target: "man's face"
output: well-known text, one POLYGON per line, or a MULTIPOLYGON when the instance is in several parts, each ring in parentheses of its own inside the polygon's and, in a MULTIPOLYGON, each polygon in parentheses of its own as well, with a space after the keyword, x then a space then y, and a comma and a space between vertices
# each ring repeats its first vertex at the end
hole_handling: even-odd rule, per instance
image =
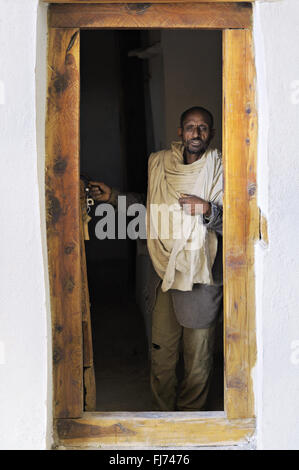
POLYGON ((196 111, 187 115, 187 116, 183 124, 183 128, 179 130, 179 134, 182 138, 183 143, 187 152, 190 154, 194 154, 200 156, 206 151, 213 136, 213 131, 210 127, 209 117, 203 113, 196 111))

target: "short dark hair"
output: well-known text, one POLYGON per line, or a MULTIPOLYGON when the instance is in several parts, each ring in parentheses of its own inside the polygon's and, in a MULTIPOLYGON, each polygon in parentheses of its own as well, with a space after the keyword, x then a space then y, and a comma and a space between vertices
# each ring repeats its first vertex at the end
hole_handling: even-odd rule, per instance
POLYGON ((182 113, 180 119, 180 127, 183 128, 184 123, 188 115, 192 113, 193 112, 199 112, 206 115, 209 119, 210 122, 209 123, 210 129, 212 129, 214 124, 214 119, 212 113, 205 108, 200 106, 196 106, 189 108, 182 113))

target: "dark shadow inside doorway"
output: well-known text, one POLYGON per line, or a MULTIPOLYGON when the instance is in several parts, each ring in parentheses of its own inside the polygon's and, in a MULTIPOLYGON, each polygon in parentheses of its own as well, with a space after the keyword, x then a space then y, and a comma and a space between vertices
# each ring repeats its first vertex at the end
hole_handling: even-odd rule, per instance
MULTIPOLYGON (((94 180, 102 181, 125 192, 146 193, 147 173, 147 160, 150 153, 166 147, 175 138, 180 112, 197 103, 211 109, 215 117, 217 136, 216 146, 221 147, 221 90, 222 86, 221 53, 221 31, 142 31, 132 30, 118 31, 107 30, 103 31, 81 31, 81 172, 87 174, 94 180), (199 63, 194 63, 194 57, 199 57, 199 63)), ((95 235, 95 226, 98 220, 93 211, 89 228, 90 240, 86 242, 87 270, 90 295, 98 411, 151 411, 147 331, 148 325, 144 316, 144 300, 142 296, 148 260, 142 245, 130 240, 98 240, 95 235)), ((223 324, 219 321, 215 352, 215 366, 208 406, 210 410, 223 410, 223 324)), ((178 367, 179 376, 183 368, 181 362, 178 367)))

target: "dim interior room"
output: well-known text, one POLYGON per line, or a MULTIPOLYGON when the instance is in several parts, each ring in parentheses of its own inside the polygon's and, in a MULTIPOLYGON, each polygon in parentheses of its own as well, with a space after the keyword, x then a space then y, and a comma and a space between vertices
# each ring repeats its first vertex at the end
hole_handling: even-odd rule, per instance
MULTIPOLYGON (((81 34, 80 51, 81 84, 80 125, 80 151, 81 173, 121 191, 147 194, 147 163, 150 153, 169 147, 173 140, 178 140, 177 130, 181 113, 187 108, 197 105, 208 109, 213 113, 216 133, 211 145, 221 149, 222 141, 222 32, 215 30, 82 30, 81 34)), ((99 218, 95 214, 95 205, 89 214, 93 217, 89 223, 89 240, 85 242, 90 300, 98 411, 151 411, 151 403, 149 377, 150 321, 145 312, 144 288, 149 260, 144 242, 125 239, 98 239, 94 231, 99 218)), ((208 410, 223 410, 223 324, 220 317, 216 339, 214 375, 208 402, 208 410)), ((177 373, 181 373, 182 368, 179 362, 177 373)))

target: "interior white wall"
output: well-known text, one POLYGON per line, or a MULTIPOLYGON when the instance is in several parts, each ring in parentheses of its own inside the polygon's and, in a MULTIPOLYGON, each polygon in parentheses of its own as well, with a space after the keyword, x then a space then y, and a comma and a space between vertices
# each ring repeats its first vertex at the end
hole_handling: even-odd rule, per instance
POLYGON ((1 155, 0 188, 1 194, 0 217, 2 221, 0 251, 1 266, 0 287, 1 309, 0 351, 0 449, 45 449, 51 445, 51 382, 49 378, 51 373, 49 357, 50 337, 47 280, 45 232, 43 195, 44 155, 44 122, 46 61, 46 5, 39 5, 38 0, 0 0, 0 81, 2 90, 0 104, 0 151, 1 155))
POLYGON ((258 204, 268 220, 269 245, 257 244, 256 251, 257 323, 258 343, 258 361, 255 373, 257 417, 257 448, 270 449, 299 449, 299 324, 298 317, 299 291, 298 287, 299 271, 298 229, 299 223, 299 161, 298 157, 299 139, 298 127, 299 117, 299 51, 298 47, 299 33, 299 0, 277 0, 272 2, 258 2, 254 10, 254 32, 257 69, 257 92, 259 119, 258 178, 258 204))

